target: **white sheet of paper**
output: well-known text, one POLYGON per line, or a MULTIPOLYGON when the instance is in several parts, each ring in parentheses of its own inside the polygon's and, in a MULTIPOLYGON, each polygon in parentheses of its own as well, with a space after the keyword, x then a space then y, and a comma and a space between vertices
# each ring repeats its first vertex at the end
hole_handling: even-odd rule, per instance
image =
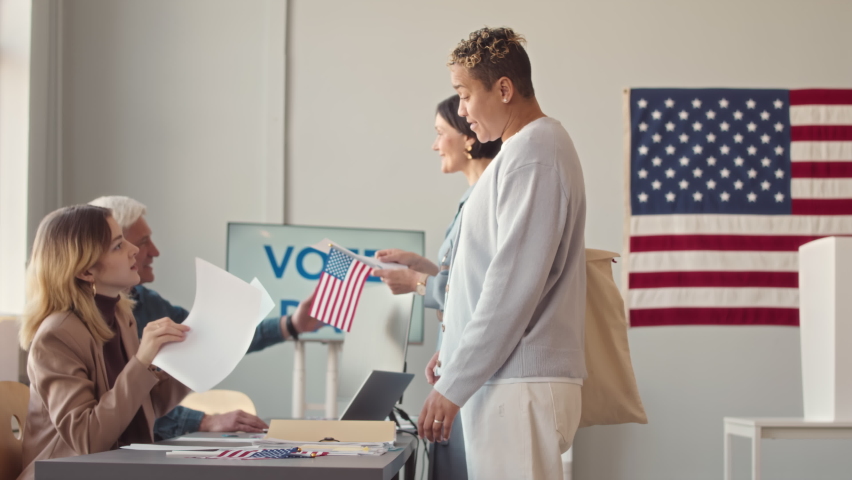
POLYGON ((154 451, 218 451, 221 447, 201 446, 185 446, 169 445, 147 444, 132 444, 130 445, 122 446, 121 449, 133 450, 154 451))
POLYGON ((196 392, 208 391, 231 373, 245 354, 250 344, 257 326, 274 307, 274 302, 256 278, 251 285, 223 270, 203 260, 196 258, 196 295, 192 309, 183 324, 191 328, 184 341, 163 345, 153 363, 196 392))
POLYGON ((169 441, 183 441, 197 443, 217 442, 234 443, 249 443, 266 437, 262 434, 238 434, 238 437, 206 437, 186 436, 182 436, 169 439, 169 441))
POLYGON ((310 247, 321 251, 325 253, 329 253, 331 245, 340 250, 357 259, 363 263, 375 269, 405 269, 407 266, 395 263, 388 263, 382 262, 374 258, 356 254, 334 242, 327 238, 316 244, 310 247))

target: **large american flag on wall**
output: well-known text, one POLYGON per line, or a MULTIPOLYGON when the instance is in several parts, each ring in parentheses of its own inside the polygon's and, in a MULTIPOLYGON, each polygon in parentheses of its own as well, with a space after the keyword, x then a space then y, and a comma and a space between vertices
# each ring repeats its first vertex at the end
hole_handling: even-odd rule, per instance
POLYGON ((798 325, 798 246, 824 236, 852 234, 852 90, 668 89, 633 89, 625 92, 629 132, 627 160, 626 267, 624 273, 631 326, 702 324, 741 324, 798 325))

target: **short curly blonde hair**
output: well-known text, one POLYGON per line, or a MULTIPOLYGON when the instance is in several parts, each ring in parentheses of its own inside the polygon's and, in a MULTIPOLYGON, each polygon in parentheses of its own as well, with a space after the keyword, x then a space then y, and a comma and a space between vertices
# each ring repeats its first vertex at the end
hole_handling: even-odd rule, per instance
POLYGON ((460 42, 450 55, 450 61, 448 65, 459 65, 467 69, 474 78, 482 82, 489 91, 497 80, 503 77, 509 78, 512 82, 520 95, 527 98, 534 96, 534 90, 531 77, 531 67, 529 58, 524 48, 526 41, 523 36, 506 27, 493 28, 485 27, 470 34, 468 39, 460 42))

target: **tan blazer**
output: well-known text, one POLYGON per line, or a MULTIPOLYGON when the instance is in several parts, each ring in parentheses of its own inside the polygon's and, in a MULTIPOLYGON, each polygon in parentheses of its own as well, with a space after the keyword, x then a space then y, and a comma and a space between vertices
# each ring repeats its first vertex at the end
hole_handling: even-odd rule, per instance
POLYGON ((587 287, 585 325, 585 355, 588 374, 582 389, 582 408, 580 428, 596 425, 610 425, 626 423, 649 423, 639 394, 631 360, 627 334, 628 327, 622 296, 613 278, 611 266, 614 259, 618 254, 601 250, 586 249, 587 287))
POLYGON ((156 372, 153 367, 146 367, 135 357, 140 343, 133 317, 116 316, 122 342, 129 361, 117 378, 113 388, 109 389, 102 348, 77 316, 68 312, 51 314, 39 328, 30 349, 27 369, 31 383, 28 413, 23 440, 23 471, 18 480, 30 480, 34 478, 35 461, 101 452, 117 448, 117 441, 141 408, 147 421, 147 437, 136 441, 153 442, 153 426, 155 419, 166 414, 189 393, 189 389, 163 372, 156 372))

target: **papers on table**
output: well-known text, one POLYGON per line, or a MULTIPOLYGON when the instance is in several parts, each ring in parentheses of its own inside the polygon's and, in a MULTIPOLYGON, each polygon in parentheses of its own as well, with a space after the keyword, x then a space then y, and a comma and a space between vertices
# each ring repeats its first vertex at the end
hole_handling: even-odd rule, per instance
POLYGON ((291 442, 271 440, 259 440, 254 442, 256 446, 267 449, 276 448, 297 448, 301 451, 306 452, 321 452, 327 455, 338 456, 376 456, 381 455, 389 451, 393 446, 393 442, 371 444, 348 442, 332 442, 310 443, 291 442))
POLYGON ((254 449, 222 450, 217 452, 169 452, 166 456, 177 456, 194 458, 252 460, 275 459, 310 458, 335 455, 326 451, 304 451, 295 446, 291 448, 254 449))
POLYGON ((274 442, 310 444, 332 441, 337 445, 380 445, 394 442, 396 436, 394 421, 350 421, 342 420, 334 421, 312 420, 286 420, 272 419, 270 425, 267 436, 261 441, 255 442, 256 445, 265 442, 274 442))
POLYGON ((200 259, 196 259, 196 295, 192 309, 183 324, 191 328, 184 341, 164 345, 155 358, 153 363, 196 392, 203 392, 215 386, 233 371, 248 349, 257 326, 275 306, 274 302, 257 279, 250 284, 223 270, 200 259))
POLYGON ((179 445, 141 444, 140 444, 133 444, 129 445, 123 446, 120 449, 150 451, 215 451, 219 450, 219 447, 187 445, 188 446, 179 445))
POLYGON ((337 249, 350 256, 375 269, 389 269, 393 270, 398 269, 406 269, 407 266, 395 263, 388 263, 382 262, 373 257, 369 257, 357 254, 326 238, 317 244, 310 247, 328 254, 332 245, 337 249))
POLYGON ((396 436, 394 423, 387 421, 333 421, 299 420, 271 420, 269 432, 265 438, 253 441, 254 445, 266 448, 298 448, 302 451, 311 452, 325 452, 329 455, 382 455, 392 448, 396 436))
POLYGON ((233 437, 229 436, 227 437, 223 436, 219 437, 206 437, 192 436, 190 435, 172 438, 168 441, 178 441, 202 443, 212 442, 215 443, 251 443, 252 441, 261 439, 265 436, 262 434, 249 434, 241 433, 233 437))

